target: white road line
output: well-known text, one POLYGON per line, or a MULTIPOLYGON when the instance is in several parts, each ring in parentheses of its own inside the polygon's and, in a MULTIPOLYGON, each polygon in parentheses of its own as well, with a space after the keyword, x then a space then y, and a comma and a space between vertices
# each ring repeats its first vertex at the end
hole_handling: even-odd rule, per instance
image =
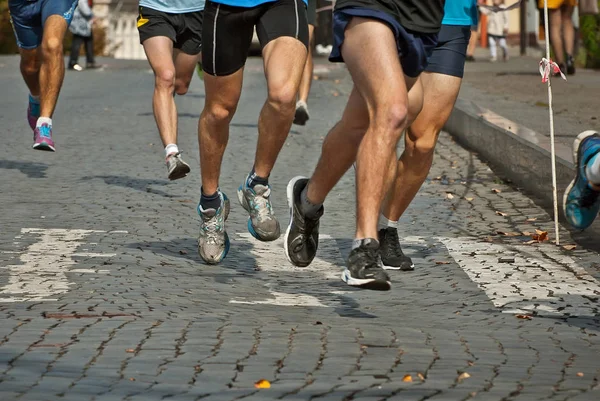
MULTIPOLYGON (((237 233, 236 238, 252 245, 251 253, 256 259, 257 268, 261 271, 268 272, 293 272, 301 274, 317 274, 317 280, 339 280, 344 263, 335 239, 328 235, 320 235, 318 255, 310 266, 302 268, 295 267, 287 260, 283 246, 283 236, 278 240, 270 242, 263 242, 255 240, 249 233, 237 233)), ((316 296, 299 293, 286 293, 274 290, 271 283, 266 283, 268 291, 273 298, 253 300, 247 299, 234 299, 229 302, 239 304, 274 305, 280 306, 327 307, 316 296)))
MULTIPOLYGON (((57 300, 51 297, 67 292, 72 283, 68 281, 66 275, 76 263, 72 258, 75 254, 76 249, 81 245, 84 238, 93 233, 99 233, 103 231, 91 230, 46 229, 24 228, 20 232, 27 235, 39 237, 38 241, 30 245, 20 257, 21 264, 0 267, 9 271, 8 284, 0 289, 0 302, 18 302, 47 300, 57 300)), ((103 255, 99 254, 83 254, 91 257, 114 256, 114 254, 103 255)), ((87 272, 92 269, 82 269, 78 272, 87 272)), ((96 269, 90 272, 97 273, 96 269)))
POLYGON ((453 258, 472 280, 483 290, 497 308, 501 308, 504 313, 537 313, 538 315, 560 317, 567 315, 572 316, 597 316, 599 311, 597 299, 600 295, 600 284, 571 258, 563 254, 560 249, 550 244, 543 244, 532 246, 523 245, 511 246, 480 242, 472 238, 436 238, 444 244, 453 258), (499 258, 515 258, 513 263, 500 263, 499 258))

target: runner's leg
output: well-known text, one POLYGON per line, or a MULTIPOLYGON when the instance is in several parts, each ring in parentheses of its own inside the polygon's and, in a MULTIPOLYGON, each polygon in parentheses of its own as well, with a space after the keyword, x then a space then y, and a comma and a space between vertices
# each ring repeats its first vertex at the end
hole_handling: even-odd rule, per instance
POLYGON ((173 62, 173 43, 170 38, 163 36, 155 36, 144 40, 143 46, 150 65, 154 72, 155 80, 155 84, 153 96, 153 109, 154 115, 161 139, 164 146, 177 143, 177 112, 174 98, 173 97, 175 86, 175 66, 173 62))
POLYGON ((51 118, 54 112, 63 81, 65 70, 65 65, 63 57, 63 42, 68 26, 67 20, 60 15, 52 15, 47 18, 45 23, 41 50, 42 62, 40 70, 40 113, 40 117, 51 118))

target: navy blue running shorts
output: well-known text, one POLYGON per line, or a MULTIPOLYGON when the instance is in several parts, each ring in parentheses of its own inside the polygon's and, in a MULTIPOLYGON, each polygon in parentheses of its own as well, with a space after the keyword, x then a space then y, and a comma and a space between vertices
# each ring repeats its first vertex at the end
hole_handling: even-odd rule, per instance
POLYGON ((471 26, 466 26, 442 25, 441 29, 438 35, 438 42, 429 58, 426 70, 428 72, 436 73, 463 78, 466 53, 471 33, 471 26))
POLYGON ((73 14, 78 4, 78 0, 8 0, 9 11, 13 28, 18 46, 23 49, 35 49, 42 43, 43 29, 46 19, 52 15, 58 15, 63 17, 69 26, 72 20, 73 14))
POLYGON ((343 62, 343 58, 341 52, 341 48, 345 35, 345 29, 353 17, 359 17, 379 20, 386 23, 393 32, 396 39, 397 48, 404 74, 412 78, 416 77, 427 68, 427 61, 437 43, 437 38, 438 34, 416 32, 404 28, 390 15, 379 10, 360 7, 348 7, 334 11, 333 20, 333 27, 334 41, 332 51, 329 58, 330 62, 343 62))

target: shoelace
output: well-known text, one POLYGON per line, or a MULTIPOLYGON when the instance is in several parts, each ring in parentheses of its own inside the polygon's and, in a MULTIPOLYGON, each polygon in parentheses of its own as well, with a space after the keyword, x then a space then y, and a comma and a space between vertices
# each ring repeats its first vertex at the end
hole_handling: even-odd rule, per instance
POLYGON ((397 230, 390 230, 388 231, 389 235, 388 240, 393 244, 392 248, 388 247, 388 249, 391 249, 394 255, 395 256, 399 257, 403 257, 405 256, 400 246, 399 242, 399 238, 397 230))
POLYGON ((376 250, 368 248, 364 248, 360 247, 356 255, 356 261, 360 263, 360 265, 364 266, 364 271, 367 272, 373 270, 379 270, 380 268, 378 260, 378 255, 376 250))
POLYGON ((50 127, 46 125, 41 125, 38 130, 40 136, 46 138, 50 138, 51 136, 50 132, 50 127))
POLYGON ((257 214, 258 219, 261 220, 270 217, 271 211, 269 200, 268 198, 270 194, 270 188, 261 195, 257 194, 256 193, 252 201, 252 205, 257 214))
POLYGON ((597 201, 600 196, 600 192, 594 190, 587 185, 586 185, 579 199, 580 201, 581 207, 585 208, 589 208, 593 206, 597 201))
POLYGON ((216 243, 218 239, 218 233, 221 227, 220 222, 221 219, 215 215, 209 219, 204 221, 204 225, 203 229, 206 234, 209 243, 216 243))

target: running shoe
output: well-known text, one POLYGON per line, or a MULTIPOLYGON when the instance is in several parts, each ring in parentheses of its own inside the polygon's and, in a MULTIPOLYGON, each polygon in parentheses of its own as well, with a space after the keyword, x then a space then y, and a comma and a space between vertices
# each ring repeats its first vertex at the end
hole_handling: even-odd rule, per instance
POLYGON ((576 71, 575 62, 573 56, 569 55, 567 56, 566 65, 566 73, 569 75, 574 75, 576 71))
POLYGON ((52 138, 52 127, 45 123, 34 129, 34 138, 33 149, 47 151, 55 152, 55 145, 52 138))
POLYGON ((39 101, 35 100, 30 94, 29 96, 29 102, 27 112, 27 119, 30 126, 32 130, 35 130, 38 118, 39 118, 40 114, 40 105, 39 101))
POLYGON ((293 121, 294 124, 304 126, 309 119, 308 107, 306 103, 303 101, 298 101, 296 105, 296 108, 295 117, 293 121))
POLYGON ((586 167, 591 158, 600 153, 600 134, 594 131, 585 131, 578 136, 574 142, 573 149, 574 161, 576 165, 576 177, 569 185, 564 195, 563 202, 564 212, 568 222, 575 228, 582 230, 590 226, 598 215, 600 208, 600 192, 592 189, 587 178, 586 167))
POLYGON ((349 285, 371 290, 382 291, 387 291, 391 289, 391 283, 388 275, 380 264, 379 245, 377 241, 371 238, 362 240, 360 246, 352 250, 348 258, 347 265, 342 274, 342 280, 349 285))
POLYGON ((190 166, 182 160, 181 156, 181 152, 169 154, 166 158, 166 163, 168 172, 168 176, 169 180, 174 180, 182 178, 186 176, 190 171, 190 166))
POLYGON ((248 176, 238 189, 238 199, 243 208, 249 213, 247 225, 248 229, 252 236, 261 241, 272 241, 278 239, 280 235, 280 225, 274 214, 270 198, 271 189, 269 185, 262 185, 258 184, 251 188, 248 185, 248 176))
POLYGON ((79 71, 83 71, 83 67, 80 65, 76 63, 75 64, 69 65, 68 69, 71 70, 79 71))
POLYGON ((383 268, 387 270, 395 270, 410 271, 414 270, 414 265, 410 257, 406 256, 403 252, 400 244, 397 229, 389 226, 388 228, 379 230, 378 234, 380 246, 380 252, 383 268))
POLYGON ((319 221, 324 212, 323 206, 314 218, 309 218, 303 215, 300 209, 300 195, 308 183, 308 178, 298 176, 294 178, 288 183, 287 190, 287 196, 290 213, 290 221, 285 234, 284 243, 284 247, 287 258, 294 265, 300 267, 306 267, 312 262, 317 252, 319 240, 319 221))
POLYGON ((216 210, 211 208, 204 210, 199 203, 197 211, 201 219, 200 230, 198 241, 198 252, 200 257, 208 264, 219 264, 226 256, 230 247, 230 241, 227 233, 225 229, 225 222, 229 216, 230 204, 229 200, 225 194, 219 191, 221 199, 221 206, 216 210))

